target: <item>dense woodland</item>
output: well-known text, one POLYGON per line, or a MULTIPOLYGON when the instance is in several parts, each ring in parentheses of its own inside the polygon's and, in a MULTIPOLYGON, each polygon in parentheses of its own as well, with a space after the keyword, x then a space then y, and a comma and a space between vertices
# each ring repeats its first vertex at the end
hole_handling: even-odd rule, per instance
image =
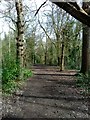
MULTIPOLYGON (((42 9, 38 10, 36 3, 32 1, 28 1, 29 3, 30 4, 26 4, 24 0, 16 0, 15 2, 9 1, 4 3, 6 7, 5 8, 4 12, 0 11, 0 13, 1 19, 9 25, 9 31, 5 33, 5 32, 1 31, 3 32, 3 38, 1 32, 0 43, 0 55, 1 61, 0 59, 1 64, 0 65, 3 68, 1 69, 2 75, 2 86, 3 90, 8 91, 10 91, 17 86, 15 81, 26 79, 32 75, 30 68, 33 65, 44 65, 55 66, 59 67, 59 71, 66 70, 72 70, 70 69, 78 70, 80 71, 81 79, 85 78, 84 79, 84 81, 87 81, 86 84, 90 83, 89 79, 90 73, 90 30, 89 26, 90 24, 81 19, 78 21, 79 17, 75 17, 78 18, 78 20, 77 20, 73 17, 72 13, 66 13, 68 12, 66 8, 65 9, 61 6, 59 6, 59 3, 53 3, 49 1, 40 8, 42 9)), ((90 19, 90 17, 87 11, 84 11, 86 16, 90 19)), ((83 6, 88 4, 84 3, 83 2, 83 6)), ((1 4, 3 5, 3 2, 0 3, 1 4)), ((71 3, 69 5, 73 3, 71 1, 71 3)), ((67 3, 63 3, 61 4, 65 4, 67 3)), ((80 16, 83 18, 85 17, 80 16)))

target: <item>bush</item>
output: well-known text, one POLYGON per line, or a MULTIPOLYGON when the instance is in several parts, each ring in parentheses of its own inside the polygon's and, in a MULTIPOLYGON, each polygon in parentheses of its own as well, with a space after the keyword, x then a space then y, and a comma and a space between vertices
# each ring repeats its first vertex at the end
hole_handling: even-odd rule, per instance
POLYGON ((18 90, 18 84, 13 80, 9 80, 8 82, 2 85, 2 91, 5 93, 11 93, 14 92, 17 88, 18 90))
MULTIPOLYGON (((17 89, 18 89, 19 86, 18 85, 17 76, 19 72, 17 67, 16 60, 12 57, 14 56, 9 56, 7 53, 4 57, 2 64, 2 88, 3 92, 10 93, 11 93, 17 89)), ((32 76, 32 74, 31 70, 23 68, 22 70, 23 76, 23 80, 26 80, 27 78, 32 76)))
POLYGON ((15 80, 16 78, 16 76, 18 73, 17 67, 15 59, 11 56, 7 55, 6 56, 5 54, 4 59, 2 63, 2 84, 6 84, 7 82, 11 80, 15 80))
POLYGON ((79 74, 78 77, 77 82, 76 80, 77 86, 78 87, 79 87, 83 89, 85 93, 90 93, 90 79, 87 75, 81 74, 79 74))
POLYGON ((23 80, 25 80, 33 75, 31 70, 23 68, 22 70, 23 74, 23 80))

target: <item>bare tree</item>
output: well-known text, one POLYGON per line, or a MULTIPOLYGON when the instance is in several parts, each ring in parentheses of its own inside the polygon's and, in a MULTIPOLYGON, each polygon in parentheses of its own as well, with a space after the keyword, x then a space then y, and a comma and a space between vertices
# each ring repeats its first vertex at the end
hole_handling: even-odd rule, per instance
POLYGON ((46 31, 46 28, 44 28, 45 24, 43 26, 40 22, 39 20, 39 23, 41 28, 42 28, 46 35, 49 39, 54 45, 57 52, 57 63, 60 68, 60 71, 64 70, 64 53, 65 39, 64 35, 61 33, 65 30, 63 29, 65 25, 66 28, 68 26, 66 25, 70 19, 68 18, 70 18, 68 14, 64 11, 61 9, 60 9, 56 6, 52 4, 50 5, 51 9, 47 12, 49 13, 45 13, 46 18, 47 16, 47 20, 46 24, 48 28, 49 25, 49 27, 46 31), (55 40, 54 39, 54 43, 51 37, 51 35, 53 36, 55 40))
POLYGON ((83 27, 83 39, 82 54, 82 63, 81 72, 84 73, 84 74, 89 72, 90 75, 90 27, 89 29, 90 25, 90 21, 89 23, 90 19, 90 1, 88 2, 84 2, 83 6, 81 7, 76 3, 78 2, 52 2, 70 14, 75 18, 84 24, 85 24, 83 27))

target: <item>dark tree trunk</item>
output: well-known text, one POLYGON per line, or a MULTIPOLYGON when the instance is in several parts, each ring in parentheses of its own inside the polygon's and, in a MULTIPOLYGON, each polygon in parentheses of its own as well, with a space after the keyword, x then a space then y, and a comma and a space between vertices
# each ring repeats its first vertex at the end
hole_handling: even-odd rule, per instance
MULTIPOLYGON (((81 69, 81 73, 85 74, 89 73, 90 69, 90 47, 89 49, 90 45, 90 27, 89 27, 85 25, 83 25, 83 35, 82 48, 82 62, 81 69)), ((82 8, 89 14, 88 12, 90 8, 87 6, 89 4, 85 2, 83 2, 83 4, 82 8), (87 12, 87 10, 88 10, 88 11, 87 12)))
POLYGON ((34 65, 36 62, 35 63, 36 59, 35 52, 33 57, 33 61, 34 65))
POLYGON ((85 74, 88 73, 89 58, 88 49, 89 51, 89 33, 90 35, 89 30, 90 28, 88 26, 84 25, 83 26, 83 35, 82 48, 82 62, 81 69, 81 73, 85 74))
POLYGON ((89 32, 88 40, 89 38, 89 44, 88 55, 89 55, 88 58, 89 64, 88 62, 89 66, 88 64, 89 69, 88 67, 88 74, 90 78, 90 27, 88 32, 89 32))
POLYGON ((60 66, 60 57, 58 55, 58 66, 60 66))
POLYGON ((47 63, 47 52, 45 52, 45 66, 47 63))

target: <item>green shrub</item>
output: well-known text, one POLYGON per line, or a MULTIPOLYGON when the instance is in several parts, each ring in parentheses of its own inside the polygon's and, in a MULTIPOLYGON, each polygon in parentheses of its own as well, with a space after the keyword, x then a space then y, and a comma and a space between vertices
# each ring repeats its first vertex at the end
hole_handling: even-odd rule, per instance
MULTIPOLYGON (((4 57, 2 64, 2 88, 3 92, 10 93, 11 91, 11 93, 17 89, 19 88, 17 87, 19 87, 17 83, 18 83, 17 78, 17 76, 19 72, 17 67, 16 60, 12 57, 14 56, 9 56, 7 53, 4 57)), ((23 76, 23 80, 26 80, 27 78, 32 76, 32 74, 31 70, 23 68, 22 70, 23 76)))
POLYGON ((33 75, 31 70, 29 69, 22 68, 24 69, 22 69, 23 75, 23 79, 25 80, 33 75))
POLYGON ((90 79, 87 75, 81 74, 79 74, 77 78, 78 78, 76 82, 77 83, 77 87, 79 87, 83 89, 85 93, 90 93, 90 79))
POLYGON ((5 55, 2 63, 2 84, 6 84, 7 82, 11 80, 15 80, 16 78, 16 76, 18 72, 16 63, 15 59, 11 56, 10 57, 7 53, 7 55, 5 55))
POLYGON ((18 90, 18 84, 13 80, 9 80, 7 83, 2 85, 2 91, 5 93, 11 93, 15 91, 17 88, 18 90))

